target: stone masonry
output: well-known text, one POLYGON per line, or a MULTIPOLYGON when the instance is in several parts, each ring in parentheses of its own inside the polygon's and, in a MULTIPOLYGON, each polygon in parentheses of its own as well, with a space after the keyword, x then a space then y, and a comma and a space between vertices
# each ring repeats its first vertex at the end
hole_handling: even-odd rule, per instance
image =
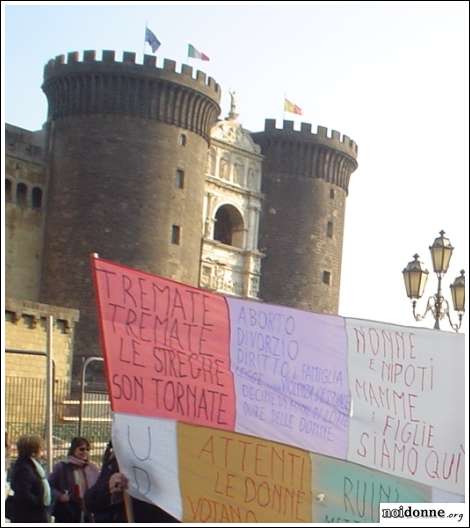
POLYGON ((264 132, 252 134, 254 141, 260 145, 265 158, 263 170, 262 188, 265 198, 260 227, 260 248, 266 255, 262 263, 260 296, 265 301, 312 311, 334 314, 338 312, 345 207, 350 175, 357 167, 357 145, 349 138, 334 130, 328 138, 326 127, 318 127, 317 134, 312 134, 310 123, 302 123, 300 130, 294 130, 293 121, 284 121, 282 129, 276 129, 275 120, 267 119, 264 132))
POLYGON ((69 53, 67 63, 62 55, 46 64, 43 88, 49 101, 48 130, 48 151, 49 187, 41 297, 44 302, 80 308, 81 318, 76 337, 76 356, 99 355, 95 301, 91 281, 89 254, 94 253, 128 266, 170 277, 194 285, 198 285, 205 171, 210 130, 219 112, 220 87, 200 71, 193 79, 191 67, 183 65, 181 73, 176 73, 174 61, 165 60, 163 68, 157 68, 154 56, 145 56, 143 65, 135 64, 135 53, 124 53, 122 62, 115 61, 114 52, 105 50, 101 61, 96 60, 95 53, 87 50, 81 63, 76 53, 69 53), (185 170, 187 184, 183 190, 174 185, 177 169, 185 170))
MULTIPOLYGON (((348 137, 320 126, 314 134, 309 123, 301 123, 299 131, 290 120, 277 129, 275 120, 267 118, 264 131, 251 133, 237 124, 233 108, 228 120, 219 121, 221 89, 213 79, 183 63, 177 72, 175 62, 167 59, 158 68, 155 56, 144 55, 143 64, 137 64, 135 53, 125 52, 119 61, 113 51, 104 51, 99 59, 94 51, 84 51, 81 61, 77 52, 60 55, 45 65, 43 89, 48 101, 48 119, 42 130, 33 133, 7 124, 6 167, 6 279, 8 299, 6 310, 7 347, 45 347, 44 322, 48 310, 58 314, 56 346, 62 349, 55 376, 70 376, 77 381, 83 357, 101 355, 97 330, 96 311, 89 258, 92 253, 121 264, 197 286, 321 313, 338 313, 345 208, 350 176, 357 167, 357 144, 348 137), (219 210, 226 210, 232 238, 220 238, 219 210)), ((8 376, 34 376, 42 372, 43 358, 7 357, 8 376)))
POLYGON ((77 310, 53 306, 11 298, 5 298, 5 325, 6 375, 10 377, 25 377, 45 379, 46 367, 46 361, 45 357, 10 352, 23 350, 46 352, 47 342, 47 318, 50 314, 54 317, 53 336, 53 357, 55 364, 55 379, 69 380, 71 372, 75 326, 79 319, 79 314, 77 310))

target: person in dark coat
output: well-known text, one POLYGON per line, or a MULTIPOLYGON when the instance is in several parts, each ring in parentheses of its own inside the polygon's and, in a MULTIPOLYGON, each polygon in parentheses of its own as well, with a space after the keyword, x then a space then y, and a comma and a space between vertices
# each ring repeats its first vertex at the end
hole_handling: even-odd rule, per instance
POLYGON ((51 501, 51 493, 49 484, 44 470, 39 462, 39 459, 42 453, 42 440, 36 436, 21 436, 17 441, 18 458, 12 469, 11 478, 11 487, 14 493, 13 498, 13 512, 10 520, 13 522, 32 523, 41 523, 49 521, 48 508, 51 501))
MULTIPOLYGON (((129 522, 127 518, 123 493, 127 488, 128 480, 124 474, 120 472, 118 463, 110 442, 104 454, 102 468, 97 481, 85 494, 85 504, 88 511, 93 513, 95 522, 100 523, 106 523, 129 522)), ((178 523, 178 520, 157 506, 134 498, 131 499, 134 521, 137 523, 153 522, 170 523, 178 523)))
POLYGON ((89 461, 90 442, 84 437, 74 437, 71 442, 68 452, 68 456, 66 460, 60 462, 55 465, 52 472, 49 476, 49 482, 51 487, 54 500, 53 516, 56 522, 72 523, 89 522, 93 521, 92 516, 85 510, 83 500, 86 490, 95 484, 100 471, 96 465, 89 461))

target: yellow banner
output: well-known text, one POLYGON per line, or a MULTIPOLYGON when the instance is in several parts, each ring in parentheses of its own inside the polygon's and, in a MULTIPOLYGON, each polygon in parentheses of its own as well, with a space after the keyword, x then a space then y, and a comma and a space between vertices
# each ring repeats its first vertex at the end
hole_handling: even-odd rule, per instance
POLYGON ((178 423, 178 443, 181 493, 183 501, 183 522, 312 522, 311 458, 307 452, 289 446, 239 434, 178 423))

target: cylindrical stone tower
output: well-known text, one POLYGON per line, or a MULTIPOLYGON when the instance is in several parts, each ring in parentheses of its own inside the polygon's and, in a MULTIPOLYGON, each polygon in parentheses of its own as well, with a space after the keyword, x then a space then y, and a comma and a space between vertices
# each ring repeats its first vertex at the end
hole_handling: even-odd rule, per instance
POLYGON ((92 252, 125 265, 197 285, 199 275, 205 171, 210 130, 219 115, 220 87, 199 70, 194 79, 192 67, 183 64, 181 73, 175 72, 175 62, 165 58, 163 68, 156 68, 156 57, 145 55, 143 65, 135 64, 135 53, 124 52, 122 62, 115 61, 115 51, 103 51, 102 61, 97 60, 94 51, 85 51, 81 62, 76 52, 51 60, 45 67, 43 88, 48 100, 48 145, 49 187, 41 293, 41 300, 49 304, 79 308, 81 319, 76 331, 75 356, 99 355, 95 300, 92 285, 89 257, 92 252))
POLYGON ((261 146, 265 159, 263 167, 262 189, 265 199, 260 227, 260 249, 266 253, 262 266, 260 296, 264 301, 317 312, 334 314, 338 312, 345 206, 350 175, 357 167, 357 145, 349 138, 334 130, 328 138, 326 127, 319 127, 316 134, 312 133, 310 124, 302 123, 300 131, 294 130, 293 121, 284 121, 282 129, 276 129, 275 119, 266 119, 264 132, 252 134, 254 141, 261 146))

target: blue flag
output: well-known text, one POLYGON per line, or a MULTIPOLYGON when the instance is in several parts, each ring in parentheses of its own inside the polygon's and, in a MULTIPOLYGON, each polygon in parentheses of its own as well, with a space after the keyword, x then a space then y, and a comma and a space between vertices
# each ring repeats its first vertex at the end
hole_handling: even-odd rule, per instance
POLYGON ((145 34, 145 42, 146 42, 151 46, 153 54, 159 48, 161 44, 160 42, 152 31, 146 27, 145 34))

